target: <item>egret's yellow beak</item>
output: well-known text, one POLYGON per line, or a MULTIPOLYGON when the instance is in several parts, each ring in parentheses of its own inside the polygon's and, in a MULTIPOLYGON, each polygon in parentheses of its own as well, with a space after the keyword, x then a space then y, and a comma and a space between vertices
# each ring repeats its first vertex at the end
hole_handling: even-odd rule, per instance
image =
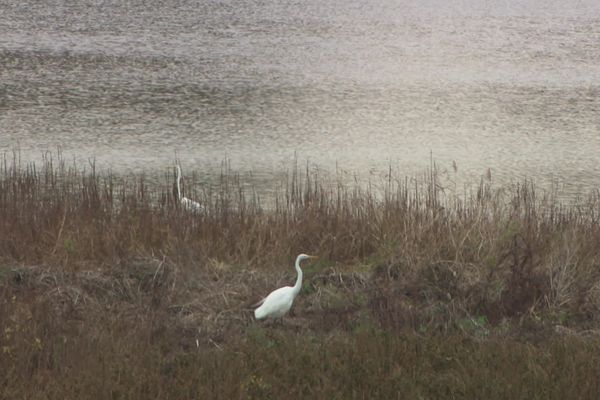
POLYGON ((312 255, 308 255, 308 258, 313 259, 317 259, 320 257, 312 255))

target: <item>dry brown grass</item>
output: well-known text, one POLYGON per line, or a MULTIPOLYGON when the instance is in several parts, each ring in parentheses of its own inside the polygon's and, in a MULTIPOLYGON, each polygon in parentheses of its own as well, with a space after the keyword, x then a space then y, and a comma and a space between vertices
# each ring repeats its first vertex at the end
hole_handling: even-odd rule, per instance
POLYGON ((239 178, 226 170, 217 183, 193 194, 207 209, 194 215, 178 207, 172 196, 172 175, 149 184, 142 176, 124 178, 96 172, 92 163, 86 170, 50 159, 39 169, 31 165, 21 166, 16 158, 5 160, 0 171, 0 360, 2 398, 282 398, 558 398, 593 398, 598 391, 598 370, 600 291, 599 203, 594 196, 580 206, 564 207, 550 197, 540 196, 531 183, 496 190, 485 180, 473 193, 459 197, 446 191, 434 168, 420 179, 389 180, 377 190, 350 187, 295 169, 265 209, 239 178), (320 254, 320 262, 306 265, 306 280, 289 319, 281 327, 254 323, 249 306, 268 291, 293 281, 292 259, 300 252, 320 254))

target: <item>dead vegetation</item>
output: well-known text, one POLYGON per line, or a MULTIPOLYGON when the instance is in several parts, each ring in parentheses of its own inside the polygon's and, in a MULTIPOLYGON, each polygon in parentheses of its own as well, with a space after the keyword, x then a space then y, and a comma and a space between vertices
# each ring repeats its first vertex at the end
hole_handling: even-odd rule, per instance
POLYGON ((594 195, 585 203, 565 208, 550 197, 540 196, 530 183, 495 190, 486 180, 471 194, 459 196, 445 191, 435 170, 417 179, 390 179, 377 190, 346 186, 294 169, 266 207, 246 191, 240 179, 226 169, 217 183, 192 193, 206 208, 194 215, 179 207, 172 194, 172 175, 150 185, 142 176, 126 178, 97 173, 92 163, 86 170, 50 159, 39 169, 32 165, 20 166, 17 156, 0 167, 0 365, 4 398, 212 398, 420 398, 563 398, 572 378, 580 384, 576 398, 592 398, 598 391, 598 359, 589 356, 600 349, 600 254, 599 203, 594 195), (292 261, 299 252, 320 254, 320 262, 306 265, 303 289, 286 324, 273 326, 254 323, 249 306, 270 290, 294 281, 292 261), (294 371, 304 371, 302 380, 294 371))

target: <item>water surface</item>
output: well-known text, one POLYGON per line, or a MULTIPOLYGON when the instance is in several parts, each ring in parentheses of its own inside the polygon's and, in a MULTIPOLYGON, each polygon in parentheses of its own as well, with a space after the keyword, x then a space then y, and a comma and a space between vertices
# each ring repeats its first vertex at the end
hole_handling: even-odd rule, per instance
POLYGON ((252 1, 178 0, 174 1, 26 1, 16 2, 0 1, 0 150, 9 151, 18 146, 24 160, 38 160, 43 152, 61 148, 64 155, 82 162, 94 157, 99 167, 121 173, 137 172, 158 173, 178 155, 187 173, 195 171, 209 179, 226 157, 236 171, 251 171, 267 187, 295 159, 308 160, 326 172, 339 167, 363 179, 384 175, 390 165, 401 174, 414 175, 429 165, 431 153, 440 168, 450 170, 459 183, 477 183, 489 168, 495 181, 501 184, 531 178, 546 188, 553 184, 569 199, 600 186, 600 3, 596 1, 430 1, 354 0, 252 1))

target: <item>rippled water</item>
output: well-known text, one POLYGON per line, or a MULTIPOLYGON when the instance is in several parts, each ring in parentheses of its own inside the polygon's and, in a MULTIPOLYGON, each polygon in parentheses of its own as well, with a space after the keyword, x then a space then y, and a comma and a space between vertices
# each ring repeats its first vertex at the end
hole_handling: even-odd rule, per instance
POLYGON ((337 165, 363 178, 384 173, 390 167, 409 176, 428 166, 431 153, 441 169, 457 164, 459 181, 476 183, 489 167, 499 183, 532 178, 544 185, 554 182, 567 197, 587 192, 600 184, 600 1, 422 1, 362 0, 245 1, 187 0, 163 1, 0 1, 0 150, 8 151, 19 145, 23 159, 37 160, 43 152, 61 147, 64 155, 81 160, 96 159, 99 166, 118 172, 143 171, 154 173, 179 156, 187 173, 198 170, 209 176, 227 156, 236 170, 249 171, 267 181, 292 164, 295 154, 300 161, 308 159, 324 170, 334 170, 337 165))

